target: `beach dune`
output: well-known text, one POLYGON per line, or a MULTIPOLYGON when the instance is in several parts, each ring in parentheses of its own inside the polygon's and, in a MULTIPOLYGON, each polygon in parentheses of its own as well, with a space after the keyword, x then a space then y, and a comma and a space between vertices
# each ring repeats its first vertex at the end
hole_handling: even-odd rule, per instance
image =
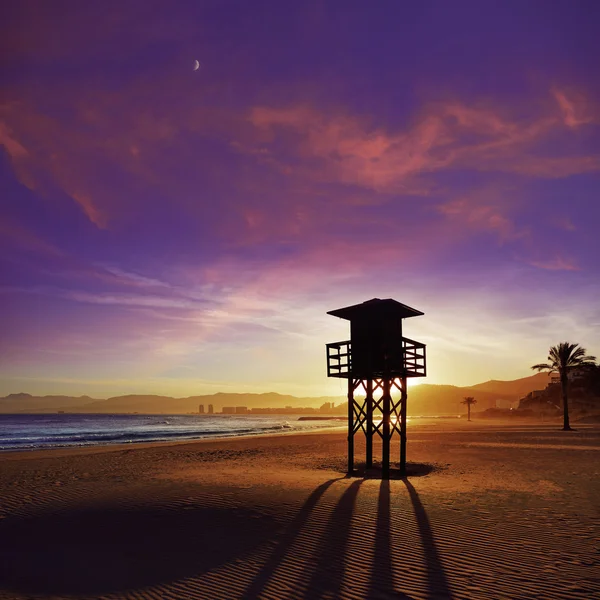
MULTIPOLYGON (((600 594, 600 549, 598 538, 600 427, 588 425, 569 435, 554 426, 442 423, 410 425, 408 454, 412 476, 383 482, 376 470, 347 478, 344 433, 314 433, 178 443, 9 453, 0 454, 0 599, 43 598, 273 598, 593 598, 600 594)), ((365 452, 359 442, 356 457, 365 452)))

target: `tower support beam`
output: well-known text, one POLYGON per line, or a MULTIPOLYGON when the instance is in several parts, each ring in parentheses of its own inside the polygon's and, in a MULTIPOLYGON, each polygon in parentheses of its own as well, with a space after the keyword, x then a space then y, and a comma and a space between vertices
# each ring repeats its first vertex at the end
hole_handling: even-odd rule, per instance
POLYGON ((406 477, 406 452, 407 432, 406 428, 407 416, 407 378, 403 376, 400 380, 401 384, 401 388, 400 393, 401 393, 400 422, 400 477, 406 477))
POLYGON ((373 381, 370 379, 366 381, 366 396, 365 400, 366 410, 366 425, 365 429, 366 433, 366 468, 372 468, 373 462, 373 437, 374 433, 373 424, 373 381))
POLYGON ((365 464, 366 470, 373 467, 374 438, 378 435, 382 443, 381 460, 382 478, 389 479, 390 473, 391 445, 395 433, 399 434, 400 457, 400 474, 403 478, 406 474, 407 408, 407 392, 406 377, 390 378, 364 379, 348 378, 348 474, 354 473, 354 436, 362 429, 365 435, 366 457, 365 464), (363 390, 365 394, 365 401, 361 400, 363 390))
POLYGON ((382 479, 389 479, 390 448, 391 436, 391 432, 390 428, 391 422, 391 379, 383 379, 382 411, 382 479))
POLYGON ((348 403, 348 470, 347 468, 348 475, 352 475, 354 470, 354 382, 353 378, 348 378, 348 394, 347 392, 348 403))

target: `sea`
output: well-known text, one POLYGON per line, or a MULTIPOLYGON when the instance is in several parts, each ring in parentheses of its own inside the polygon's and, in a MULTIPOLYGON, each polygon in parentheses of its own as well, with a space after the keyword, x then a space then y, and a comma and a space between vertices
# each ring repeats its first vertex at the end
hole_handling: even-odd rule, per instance
POLYGON ((343 421, 331 419, 323 420, 298 420, 300 415, 158 415, 124 414, 105 415, 95 414, 22 414, 16 415, 0 414, 0 451, 29 450, 36 449, 164 441, 179 441, 278 433, 290 433, 346 426, 343 421))

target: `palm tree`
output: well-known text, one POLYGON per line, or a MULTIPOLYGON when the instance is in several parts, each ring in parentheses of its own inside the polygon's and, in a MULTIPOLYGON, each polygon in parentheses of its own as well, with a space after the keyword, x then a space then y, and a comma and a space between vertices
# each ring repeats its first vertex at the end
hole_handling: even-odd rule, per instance
POLYGON ((464 397, 464 400, 460 403, 468 405, 467 406, 468 414, 468 421, 471 421, 470 416, 471 409, 471 405, 476 404, 477 400, 473 397, 464 397))
POLYGON ((571 430, 569 421, 568 404, 568 374, 572 369, 581 368, 588 368, 595 365, 596 357, 592 356, 586 355, 586 350, 577 344, 573 344, 566 342, 562 342, 556 346, 552 346, 549 350, 548 363, 542 363, 532 366, 533 370, 558 373, 560 378, 563 406, 563 420, 564 418, 563 430, 567 431, 571 430))

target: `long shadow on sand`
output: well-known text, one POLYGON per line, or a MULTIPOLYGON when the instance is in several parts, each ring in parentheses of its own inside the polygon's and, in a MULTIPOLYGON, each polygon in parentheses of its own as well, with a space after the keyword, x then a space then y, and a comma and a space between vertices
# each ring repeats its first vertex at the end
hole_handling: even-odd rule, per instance
POLYGON ((278 528, 274 520, 249 510, 238 509, 234 511, 211 507, 141 507, 134 510, 108 506, 102 508, 39 515, 26 518, 14 517, 0 522, 0 588, 28 594, 42 593, 56 595, 96 595, 162 584, 201 574, 211 569, 245 555, 276 535, 278 528))
POLYGON ((315 598, 326 597, 336 598, 340 596, 341 585, 343 580, 346 558, 346 553, 349 535, 352 524, 352 518, 361 480, 355 480, 342 494, 329 519, 321 540, 318 546, 320 552, 316 558, 315 566, 303 596, 308 600, 315 598))
POLYGON ((392 557, 392 544, 391 533, 392 523, 391 516, 390 485, 388 480, 382 480, 379 495, 374 552, 369 587, 369 598, 393 598, 410 600, 410 597, 394 589, 392 557))
POLYGON ((312 492, 298 513, 294 518, 283 534, 276 547, 265 564, 247 589, 243 597, 246 600, 259 598, 264 589, 267 585, 278 567, 285 558, 308 520, 312 512, 325 492, 333 483, 340 479, 333 479, 323 483, 312 492))
POLYGON ((441 560, 438 553, 434 537, 426 510, 420 500, 418 493, 408 479, 403 479, 404 483, 409 493, 416 519, 426 560, 427 575, 428 597, 433 598, 440 598, 451 599, 452 595, 441 560))
MULTIPOLYGON (((295 584, 303 590, 302 594, 307 600, 315 598, 328 597, 339 598, 345 569, 347 548, 356 498, 363 480, 358 478, 346 488, 332 510, 320 539, 315 543, 316 553, 295 584)), ((322 496, 329 487, 338 480, 334 479, 326 482, 317 488, 309 497, 286 531, 277 547, 243 596, 245 600, 253 600, 260 597, 277 568, 290 553, 293 545, 307 523, 322 496)))
MULTIPOLYGON (((359 469, 354 475, 359 475, 343 492, 331 512, 323 532, 314 544, 315 552, 299 577, 295 578, 296 596, 301 595, 306 599, 326 597, 336 598, 342 596, 345 576, 354 569, 363 567, 349 563, 348 548, 351 529, 359 525, 352 521, 360 487, 365 479, 381 479, 381 470, 376 467, 367 471, 359 469)), ((392 533, 394 525, 392 515, 390 482, 382 479, 376 509, 375 538, 373 547, 364 546, 365 557, 370 563, 368 597, 410 600, 409 596, 394 588, 393 542, 392 533)), ((311 534, 306 530, 309 521, 325 492, 338 480, 333 479, 326 482, 314 490, 284 533, 276 547, 243 596, 245 600, 253 600, 261 597, 278 568, 290 555, 297 540, 303 534, 311 534)), ((452 595, 436 548, 428 517, 416 491, 407 479, 403 479, 408 491, 418 528, 425 557, 428 597, 451 599, 452 595)), ((412 477, 430 474, 435 467, 425 464, 411 464, 408 472, 412 477)), ((400 479, 399 472, 391 472, 392 479, 400 479)), ((402 570, 402 565, 398 564, 395 569, 402 570)), ((402 551, 411 551, 404 547, 402 551)))

